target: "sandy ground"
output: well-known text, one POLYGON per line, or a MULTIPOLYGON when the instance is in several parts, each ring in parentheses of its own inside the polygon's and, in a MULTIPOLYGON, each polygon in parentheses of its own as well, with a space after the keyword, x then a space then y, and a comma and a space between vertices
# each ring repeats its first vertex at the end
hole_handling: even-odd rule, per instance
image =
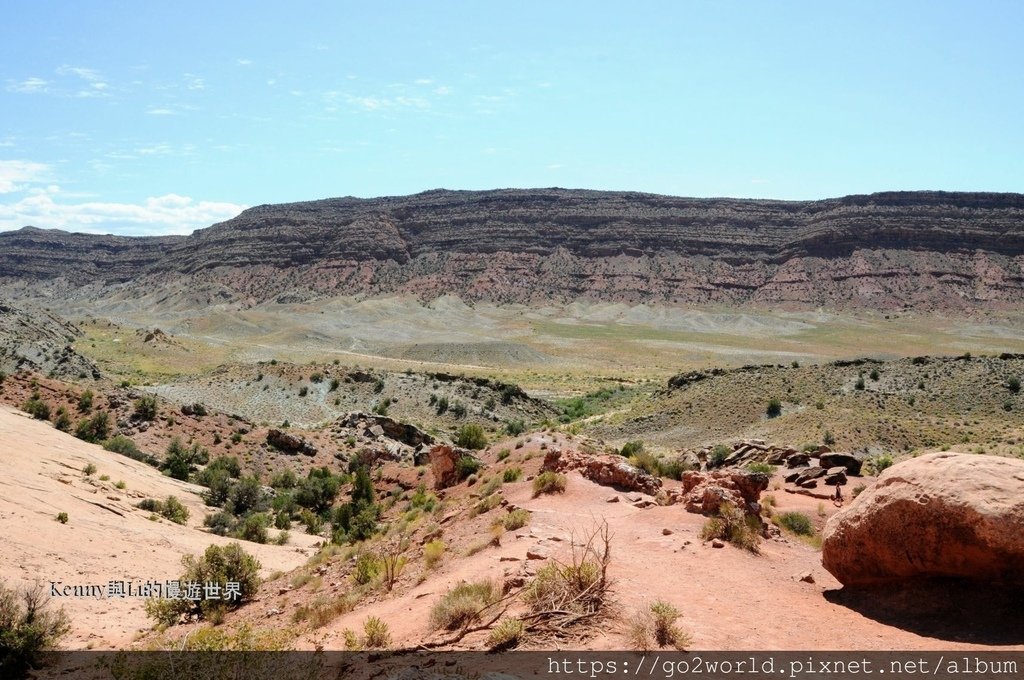
MULTIPOLYGON (((674 604, 682 614, 678 625, 692 637, 692 650, 917 650, 962 648, 1024 650, 1024 628, 1013 629, 1014 623, 1001 622, 1001 630, 972 630, 970 623, 953 621, 953 631, 938 630, 903 612, 879 612, 844 602, 840 583, 821 567, 820 551, 792 537, 765 541, 758 556, 729 545, 716 549, 698 538, 704 518, 677 506, 637 509, 627 500, 639 494, 622 494, 570 473, 566 494, 531 498, 529 481, 504 486, 508 501, 533 513, 530 525, 502 537, 501 545, 466 558, 448 558, 434 576, 397 597, 348 614, 305 637, 306 646, 343 647, 343 629, 361 630, 364 619, 373 614, 388 622, 395 645, 413 647, 427 640, 447 637, 427 631, 429 611, 443 593, 462 580, 500 579, 527 564, 533 571, 544 562, 525 558, 528 550, 542 551, 564 562, 570 558, 572 543, 606 520, 612 536, 613 616, 592 629, 593 636, 583 641, 543 641, 538 648, 632 649, 626 630, 629 617, 659 598, 674 604), (801 582, 800 576, 810 573, 815 582, 801 582), (616 495, 620 502, 607 502, 616 495)), ((818 519, 819 500, 775 492, 781 510, 798 510, 818 519)), ((479 649, 487 633, 466 637, 460 645, 479 649)), ((828 513, 836 510, 826 502, 828 513)))
MULTIPOLYGON (((51 581, 73 586, 100 585, 104 594, 109 581, 162 582, 180 577, 182 555, 201 553, 210 543, 225 544, 232 541, 206 533, 199 528, 208 510, 196 493, 202 488, 163 476, 156 469, 79 440, 12 409, 0 405, 0 559, 0 578, 10 585, 29 586, 40 582, 49 594, 51 581), (151 514, 134 507, 143 497, 163 499, 173 494, 191 510, 187 526, 148 519, 151 514), (81 470, 91 462, 98 470, 87 478, 81 470), (66 525, 55 520, 60 511, 70 516, 66 525), (118 481, 125 481, 125 490, 115 488, 118 481), (109 482, 99 479, 109 474, 109 482)), ((72 632, 64 641, 65 648, 121 648, 130 643, 137 632, 150 626, 140 598, 59 597, 53 603, 63 606, 72 619, 72 632)), ((293 533, 289 546, 243 543, 246 550, 259 558, 264 576, 275 570, 290 570, 303 563, 312 552, 316 537, 293 533)))

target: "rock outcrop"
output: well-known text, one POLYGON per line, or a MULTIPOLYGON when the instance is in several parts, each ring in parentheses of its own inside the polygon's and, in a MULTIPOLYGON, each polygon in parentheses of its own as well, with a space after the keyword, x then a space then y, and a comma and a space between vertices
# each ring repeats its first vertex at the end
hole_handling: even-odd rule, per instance
POLYGON ((454 446, 440 444, 432 447, 429 452, 429 460, 434 480, 434 488, 440 490, 455 485, 460 481, 459 464, 460 459, 470 458, 478 465, 482 464, 472 451, 454 446))
POLYGON ((1024 584, 1024 461, 992 456, 937 452, 902 462, 884 471, 874 486, 859 495, 850 506, 830 517, 823 534, 823 566, 845 585, 852 586, 929 577, 950 577, 1024 584))
POLYGON ((301 453, 308 456, 314 456, 317 452, 316 446, 306 440, 305 438, 281 431, 277 429, 270 429, 266 436, 267 443, 279 450, 285 453, 292 454, 301 453))
POLYGON ((183 237, 135 238, 73 234, 29 228, 0 234, 0 280, 67 278, 73 285, 134 280, 165 286, 184 278, 193 289, 211 289, 249 300, 297 300, 327 294, 412 294, 429 300, 451 292, 465 299, 515 303, 590 298, 630 303, 829 305, 839 307, 962 309, 1011 306, 1024 302, 1024 194, 892 192, 815 201, 778 201, 682 198, 638 193, 540 189, 481 191, 431 191, 411 196, 369 199, 343 198, 251 208, 233 219, 183 237))
POLYGON ((541 470, 560 472, 576 470, 584 477, 596 483, 628 491, 636 491, 652 495, 656 494, 662 486, 662 480, 630 464, 625 458, 615 455, 590 455, 573 451, 563 451, 559 449, 548 449, 541 470))
POLYGON ((683 503, 689 512, 713 515, 718 513, 722 503, 727 502, 749 514, 757 515, 760 511, 760 495, 768 486, 770 478, 767 474, 730 470, 704 473, 693 471, 685 472, 682 477, 683 487, 667 490, 665 504, 683 503))
POLYGON ((341 417, 336 421, 342 426, 357 429, 363 436, 368 438, 385 437, 410 447, 416 447, 435 444, 434 437, 410 424, 400 422, 386 416, 357 412, 353 412, 341 417))

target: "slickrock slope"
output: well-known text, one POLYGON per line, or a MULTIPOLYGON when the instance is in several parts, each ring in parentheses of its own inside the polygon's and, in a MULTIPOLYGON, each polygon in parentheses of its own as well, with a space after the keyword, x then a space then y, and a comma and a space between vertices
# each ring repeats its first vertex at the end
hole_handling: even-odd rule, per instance
POLYGON ((523 303, 587 298, 629 302, 821 305, 842 307, 999 308, 1024 300, 1024 194, 899 192, 814 201, 781 201, 681 198, 635 193, 545 189, 475 192, 433 191, 406 197, 367 199, 345 198, 250 208, 235 218, 184 237, 134 239, 72 235, 29 229, 0 235, 0 271, 7 279, 68 277, 82 282, 145 279, 152 283, 219 284, 248 300, 297 299, 325 294, 411 293, 427 298, 453 292, 463 298, 523 303), (85 260, 88 265, 71 270, 66 263, 85 260))

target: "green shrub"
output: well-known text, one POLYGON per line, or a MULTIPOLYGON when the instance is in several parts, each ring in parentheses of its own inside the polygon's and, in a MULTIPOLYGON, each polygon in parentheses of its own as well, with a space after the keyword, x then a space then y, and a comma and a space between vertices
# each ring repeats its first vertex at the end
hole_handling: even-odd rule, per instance
POLYGON ((86 390, 79 396, 78 403, 78 409, 80 413, 86 413, 90 412, 93 406, 94 396, 93 392, 90 390, 86 390))
POLYGON ((292 489, 296 487, 299 482, 297 477, 293 470, 289 468, 273 476, 270 481, 270 486, 275 489, 292 489))
POLYGON ((775 472, 775 466, 762 462, 750 462, 745 467, 746 470, 753 473, 762 473, 770 475, 775 472))
POLYGON ((429 624, 432 630, 455 630, 466 627, 478 621, 482 610, 498 601, 501 596, 501 588, 489 579, 471 583, 462 582, 447 592, 432 608, 429 617, 429 624))
POLYGON ((387 647, 391 641, 388 625, 381 618, 374 616, 369 616, 364 623, 364 632, 363 647, 367 649, 382 649, 387 647))
POLYGON ((201 599, 151 599, 146 602, 146 614, 165 624, 174 623, 184 614, 192 614, 204 619, 227 608, 236 607, 249 600, 255 595, 260 583, 259 575, 260 563, 252 556, 245 552, 239 543, 232 543, 225 546, 210 545, 200 557, 188 555, 181 559, 185 569, 179 580, 183 582, 196 582, 202 584, 218 584, 218 596, 207 599, 205 591, 201 589, 201 599), (238 585, 238 598, 225 599, 229 582, 238 585))
POLYGON ((893 465, 895 461, 891 455, 887 454, 881 454, 872 458, 867 461, 867 466, 873 475, 879 475, 885 470, 893 465))
POLYGON ((89 464, 85 465, 82 471, 84 475, 89 476, 93 475, 97 471, 97 467, 92 463, 87 463, 89 464))
POLYGON ((620 455, 627 457, 636 456, 644 451, 644 445, 643 441, 636 440, 638 441, 630 441, 623 445, 619 452, 620 455))
POLYGON ((865 382, 863 378, 864 377, 858 377, 858 378, 855 384, 855 389, 858 390, 864 390, 865 388, 865 382))
POLYGON ((683 651, 690 643, 690 638, 676 626, 676 621, 680 615, 679 610, 669 603, 659 599, 631 620, 630 635, 634 648, 644 651, 650 650, 655 645, 660 648, 670 647, 683 651))
POLYGON ((136 504, 136 507, 149 512, 160 513, 163 506, 161 502, 152 498, 146 498, 136 504))
POLYGON ((267 542, 268 538, 268 533, 267 528, 270 522, 266 514, 262 513, 253 513, 244 517, 238 524, 233 532, 233 536, 240 539, 252 542, 263 544, 267 542))
POLYGON ((183 525, 187 522, 190 515, 189 510, 173 495, 167 498, 162 505, 159 513, 172 522, 183 525))
POLYGON ((504 470, 502 478, 505 483, 512 483, 518 481, 522 476, 522 469, 518 467, 512 467, 504 470))
POLYGON ((31 668, 39 668, 42 653, 56 647, 57 643, 70 631, 70 621, 63 609, 53 610, 48 608, 50 601, 42 585, 38 585, 31 589, 17 591, 8 588, 4 582, 0 580, 0 677, 9 678, 27 677, 26 672, 31 668))
POLYGON ((333 504, 341 485, 341 477, 332 474, 328 468, 323 467, 311 470, 307 474, 307 478, 300 484, 295 494, 296 504, 309 509, 316 513, 326 513, 333 504))
POLYGON ((137 460, 142 454, 132 439, 126 436, 118 434, 104 442, 103 447, 105 450, 117 453, 137 460))
POLYGON ((56 520, 61 523, 65 524, 69 521, 69 517, 67 512, 62 512, 57 513, 56 520))
POLYGON ((519 646, 526 639, 526 629, 522 620, 515 618, 511 618, 503 620, 491 630, 487 639, 487 648, 493 651, 503 651, 513 649, 519 646))
POLYGON ((482 468, 482 463, 477 459, 469 455, 465 455, 456 460, 456 467, 457 479, 461 481, 478 472, 482 468))
POLYGON ((873 381, 878 381, 880 377, 879 371, 876 369, 872 369, 869 375, 870 379, 873 381))
POLYGON ((1021 382, 1018 376, 1013 376, 1008 379, 1007 383, 1007 387, 1011 392, 1016 393, 1020 392, 1021 386, 1021 382))
POLYGON ((435 409, 437 415, 441 415, 445 413, 449 408, 449 402, 446 396, 442 396, 436 400, 435 409))
POLYGON ((720 505, 717 516, 709 518, 702 528, 700 538, 704 540, 720 539, 754 553, 759 552, 760 534, 760 518, 753 516, 747 516, 731 503, 725 502, 720 505))
POLYGON ((383 569, 383 561, 375 554, 371 552, 362 552, 357 558, 354 570, 352 576, 353 581, 357 584, 362 585, 368 584, 380 575, 383 569))
POLYGON ((732 449, 724 444, 717 444, 712 450, 708 462, 709 467, 717 467, 723 464, 726 459, 731 455, 732 449))
POLYGON ((526 426, 523 420, 520 419, 507 422, 505 426, 506 433, 510 436, 518 436, 526 430, 526 426))
POLYGON ((446 547, 445 543, 438 538, 429 542, 424 545, 424 559, 426 568, 430 569, 434 568, 444 554, 446 547))
POLYGON ((777 398, 770 399, 766 408, 766 414, 768 418, 774 418, 779 417, 782 413, 782 402, 777 398))
POLYGON ((522 527, 529 523, 531 516, 530 512, 522 508, 518 508, 505 515, 502 521, 504 528, 508 531, 513 531, 522 527))
POLYGON ((461 402, 457 402, 452 405, 450 410, 452 414, 455 418, 460 419, 466 415, 467 411, 466 407, 461 402))
POLYGON ((169 444, 165 454, 164 460, 160 468, 173 478, 186 481, 197 465, 207 464, 209 452, 197 443, 193 443, 189 446, 185 446, 178 437, 174 437, 169 444))
POLYGON ((133 414, 136 419, 144 421, 152 421, 157 417, 158 411, 158 403, 155 395, 146 395, 135 401, 133 414))
POLYGON ((76 427, 75 436, 78 438, 88 442, 97 443, 104 441, 109 437, 110 429, 110 421, 109 414, 105 411, 99 411, 93 414, 91 418, 80 420, 76 427))
POLYGON ((794 511, 787 511, 776 516, 779 525, 785 528, 795 534, 805 536, 810 536, 814 534, 814 528, 810 519, 806 514, 794 511))
POLYGON ((242 478, 230 488, 224 508, 238 517, 254 512, 259 512, 267 509, 268 503, 259 480, 254 474, 242 478))
POLYGON ((551 493, 562 493, 565 491, 567 479, 565 475, 551 471, 543 471, 533 479, 533 497, 537 497, 542 494, 551 493))
POLYGON ((487 447, 487 440, 483 428, 479 424, 471 423, 467 423, 459 428, 455 441, 456 445, 468 449, 479 450, 487 447))
POLYGON ((49 420, 51 412, 50 406, 40 398, 37 391, 33 397, 25 401, 22 405, 22 410, 29 414, 34 418, 40 420, 49 420))
POLYGON ((60 405, 57 410, 53 422, 55 428, 63 432, 70 432, 72 424, 69 412, 65 405, 60 405))

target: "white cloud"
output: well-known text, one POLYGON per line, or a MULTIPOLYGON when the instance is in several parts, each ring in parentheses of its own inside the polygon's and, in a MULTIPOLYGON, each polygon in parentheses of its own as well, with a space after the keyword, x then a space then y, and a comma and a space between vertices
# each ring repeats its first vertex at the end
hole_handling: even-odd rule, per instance
POLYGON ((151 107, 145 112, 150 115, 177 115, 177 113, 173 110, 166 108, 151 107))
POLYGON ((57 75, 74 75, 84 80, 91 82, 101 81, 102 80, 97 71, 93 69, 78 67, 74 67, 67 65, 63 65, 56 70, 57 75))
POLYGON ((247 66, 253 64, 252 60, 243 58, 238 58, 240 59, 236 59, 236 63, 241 66, 247 66))
POLYGON ((106 90, 110 87, 96 70, 88 68, 66 65, 62 65, 54 71, 59 75, 64 76, 73 76, 78 78, 88 84, 88 88, 83 90, 79 89, 74 92, 74 96, 79 97, 94 97, 107 96, 106 90))
POLYGON ((415 79, 415 84, 420 85, 429 85, 433 83, 434 82, 432 79, 426 78, 415 79))
MULTIPOLYGON (((345 100, 351 105, 367 111, 375 111, 411 108, 425 110, 430 108, 430 102, 422 97, 399 96, 395 97, 361 96, 345 95, 345 100)), ((324 96, 329 102, 336 98, 337 92, 329 92, 324 96)))
POLYGON ((0 160, 0 194, 10 193, 24 189, 23 184, 43 181, 49 170, 49 166, 37 162, 18 160, 0 160))
POLYGON ((205 89, 205 82, 203 78, 193 74, 185 73, 183 76, 186 82, 186 88, 190 90, 201 90, 205 89))
POLYGON ((45 80, 37 77, 31 77, 21 81, 8 81, 7 90, 12 92, 29 93, 36 93, 47 92, 49 83, 45 80))
POLYGON ((66 203, 56 200, 60 188, 53 186, 34 190, 29 195, 14 203, 0 205, 0 231, 13 230, 29 225, 41 228, 52 228, 91 233, 109 233, 146 235, 163 234, 184 234, 236 216, 245 206, 225 202, 197 201, 190 197, 173 194, 148 198, 140 203, 85 202, 79 203, 66 203))

